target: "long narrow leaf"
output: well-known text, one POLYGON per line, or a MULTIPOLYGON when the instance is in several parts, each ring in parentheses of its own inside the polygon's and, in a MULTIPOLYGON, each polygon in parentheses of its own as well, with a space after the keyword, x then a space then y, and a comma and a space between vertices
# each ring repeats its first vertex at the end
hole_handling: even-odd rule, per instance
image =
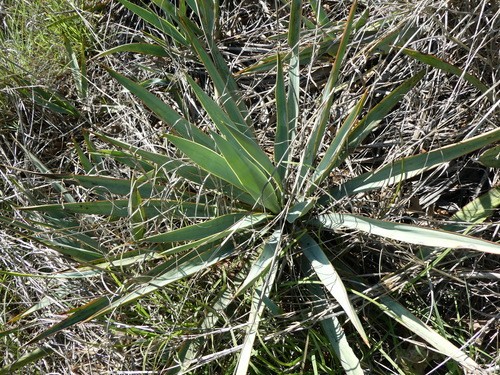
MULTIPOLYGON (((206 111, 212 120, 214 124, 225 138, 235 147, 241 150, 249 159, 254 161, 261 170, 266 172, 269 177, 277 178, 274 166, 255 140, 242 132, 223 110, 201 89, 191 77, 187 76, 187 80, 206 111)), ((281 185, 278 178, 277 186, 281 185)))
POLYGON ((326 125, 330 117, 330 111, 333 100, 334 89, 337 82, 341 67, 347 48, 351 33, 353 29, 355 11, 357 7, 357 1, 354 1, 351 7, 349 15, 345 25, 338 50, 326 85, 322 94, 322 100, 317 117, 316 121, 307 142, 300 172, 301 179, 304 179, 310 171, 316 157, 319 148, 326 132, 326 125))
POLYGON ((177 131, 179 134, 188 139, 192 139, 197 142, 209 148, 213 148, 213 143, 209 137, 182 117, 173 109, 169 105, 165 103, 156 96, 140 85, 129 79, 109 69, 108 68, 108 73, 122 85, 144 102, 144 104, 154 112, 160 119, 164 121, 177 131))
MULTIPOLYGON (((237 375, 247 375, 256 336, 257 338, 258 329, 265 306, 264 300, 268 299, 278 271, 277 263, 274 263, 274 267, 271 268, 266 277, 258 288, 256 288, 252 298, 252 302, 247 331, 235 373, 237 375)), ((274 233, 267 245, 274 254, 275 254, 279 251, 280 239, 280 233, 274 233)))
POLYGON ((239 180, 249 193, 254 197, 255 201, 261 204, 275 213, 279 212, 280 208, 279 196, 276 191, 271 177, 265 175, 261 169, 236 149, 227 141, 217 134, 213 134, 216 143, 224 158, 239 180))
POLYGON ((496 129, 467 140, 414 156, 401 159, 383 167, 377 171, 363 174, 350 180, 331 190, 331 194, 335 199, 339 199, 344 196, 372 190, 404 181, 434 167, 462 156, 500 140, 500 129, 496 129))
POLYGON ((354 308, 351 303, 344 285, 339 275, 321 248, 312 237, 307 234, 305 234, 299 241, 302 251, 309 261, 316 274, 324 286, 328 291, 338 302, 347 315, 365 343, 370 346, 367 336, 354 308))
POLYGON ((334 138, 321 161, 315 169, 311 179, 310 188, 311 190, 317 187, 328 176, 331 171, 337 164, 337 162, 342 153, 346 149, 349 134, 357 118, 362 110, 367 97, 367 93, 365 93, 346 119, 334 138))
MULTIPOLYGON (((52 204, 33 206, 19 207, 20 210, 50 212, 58 212, 63 211, 73 213, 108 216, 113 217, 128 217, 129 214, 127 209, 129 201, 128 199, 115 199, 117 200, 96 201, 82 202, 63 204, 52 204)), ((156 199, 146 199, 141 203, 147 217, 153 217, 168 214, 176 217, 199 218, 208 218, 214 216, 217 211, 217 207, 202 204, 179 201, 156 199)))
POLYGON ((359 230, 366 233, 409 243, 433 247, 438 247, 458 249, 470 249, 500 255, 500 245, 495 243, 475 238, 441 230, 430 229, 407 224, 403 224, 374 219, 352 214, 345 214, 331 213, 318 216, 319 221, 315 223, 327 229, 333 230, 343 228, 355 230, 359 230))
POLYGON ((289 149, 291 142, 291 138, 292 134, 289 127, 285 86, 283 67, 282 62, 278 54, 276 85, 275 91, 276 109, 276 132, 274 144, 274 158, 280 178, 285 179, 286 165, 288 161, 289 149))
POLYGON ((485 85, 478 79, 474 76, 447 62, 444 61, 432 55, 426 54, 407 48, 402 48, 401 51, 407 55, 412 57, 419 61, 441 70, 445 72, 453 74, 459 77, 461 77, 474 86, 482 93, 486 95, 491 102, 494 104, 493 91, 488 91, 488 87, 485 85))
POLYGON ((121 3, 127 8, 134 13, 150 24, 155 27, 163 33, 170 36, 176 41, 183 45, 187 46, 188 44, 184 36, 169 22, 158 15, 144 8, 130 2, 126 0, 117 0, 121 3))

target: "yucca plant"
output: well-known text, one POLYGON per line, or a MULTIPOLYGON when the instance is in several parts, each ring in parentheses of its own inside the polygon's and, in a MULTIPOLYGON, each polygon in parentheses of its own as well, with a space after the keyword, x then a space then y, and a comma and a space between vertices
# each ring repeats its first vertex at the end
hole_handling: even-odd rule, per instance
MULTIPOLYGON (((385 321, 380 315, 366 316, 360 308, 376 309, 428 343, 429 348, 468 371, 481 371, 481 366, 453 342, 421 320, 397 299, 397 279, 405 276, 396 272, 373 284, 365 275, 354 274, 338 257, 354 248, 344 236, 356 241, 359 231, 381 240, 446 250, 423 257, 421 272, 441 254, 461 248, 500 255, 499 244, 454 232, 461 228, 436 229, 352 213, 349 207, 350 198, 382 189, 398 189, 402 184, 439 166, 500 141, 500 128, 400 159, 349 179, 339 177, 342 166, 376 129, 381 122, 425 76, 426 69, 414 73, 386 94, 375 106, 367 105, 372 93, 369 87, 354 103, 335 130, 330 126, 331 108, 336 92, 345 89, 339 75, 355 33, 366 33, 365 45, 394 49, 438 69, 461 76, 492 101, 493 93, 476 78, 441 60, 398 45, 391 34, 375 43, 366 24, 366 14, 357 15, 355 1, 344 23, 332 23, 315 1, 311 2, 322 30, 337 30, 336 38, 327 37, 321 47, 334 58, 321 98, 307 129, 301 124, 300 68, 314 59, 313 51, 300 47, 302 1, 292 0, 289 11, 288 50, 239 73, 248 74, 276 69, 275 98, 276 119, 272 150, 261 143, 233 76, 217 47, 217 7, 209 1, 186 1, 176 8, 169 2, 152 1, 164 11, 163 16, 124 0, 120 2, 162 32, 175 49, 156 37, 156 43, 121 46, 105 53, 128 51, 171 57, 176 50, 190 50, 191 58, 202 64, 213 84, 214 96, 209 95, 189 73, 184 78, 210 120, 202 129, 138 83, 110 69, 109 74, 144 103, 156 116, 169 126, 163 152, 150 151, 99 132, 84 135, 89 157, 78 143, 74 144, 85 174, 53 175, 33 155, 29 156, 64 198, 62 203, 37 204, 21 209, 32 221, 31 225, 3 221, 33 240, 57 250, 79 264, 77 269, 56 275, 61 278, 112 277, 117 289, 69 312, 69 316, 33 338, 33 344, 80 322, 90 321, 152 296, 177 283, 181 289, 187 278, 203 284, 199 287, 210 289, 210 283, 219 283, 221 289, 207 297, 205 302, 193 316, 190 327, 180 334, 181 342, 172 336, 163 366, 173 373, 183 373, 230 355, 236 355, 218 372, 267 373, 251 361, 263 362, 279 350, 268 346, 260 325, 265 320, 267 329, 283 318, 287 327, 276 328, 282 334, 295 329, 285 318, 292 304, 305 305, 306 314, 295 330, 320 323, 323 334, 312 330, 311 339, 320 351, 333 351, 346 374, 361 374, 369 364, 361 360, 360 353, 380 349, 365 327, 374 319, 385 321), (97 219, 105 217, 104 226, 111 222, 126 223, 130 238, 117 237, 109 244, 99 242, 97 219), (127 178, 110 177, 103 166, 105 158, 130 169, 127 178), (89 190, 88 200, 76 201, 59 180, 68 181, 89 190), (301 288, 295 302, 282 295, 286 284, 301 288), (111 145, 110 150, 97 147, 97 141, 111 145), (185 15, 188 5, 194 14, 192 19, 185 15), (331 348, 320 347, 325 337, 331 348), (49 232, 39 229, 40 222, 49 232)), ((460 211, 448 225, 485 219, 499 203, 497 199, 484 204, 481 212, 460 211)), ((4 371, 14 369, 51 352, 42 346, 4 371)), ((15 318, 22 319, 41 304, 15 318)), ((293 368, 298 363, 293 360, 286 366, 293 368)), ((317 374, 323 371, 311 365, 317 374)))

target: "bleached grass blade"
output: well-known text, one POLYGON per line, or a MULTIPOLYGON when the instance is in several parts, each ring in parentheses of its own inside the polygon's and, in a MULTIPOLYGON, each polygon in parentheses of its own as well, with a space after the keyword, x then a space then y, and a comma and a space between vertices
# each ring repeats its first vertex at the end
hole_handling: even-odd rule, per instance
POLYGON ((343 228, 355 230, 359 230, 363 232, 408 243, 433 247, 439 247, 457 249, 470 249, 500 255, 500 245, 495 243, 446 231, 419 227, 413 225, 396 223, 350 214, 329 213, 329 214, 319 215, 317 224, 323 228, 333 230, 343 228))
POLYGON ((500 129, 494 129, 481 135, 428 152, 398 160, 390 164, 383 167, 377 171, 363 174, 350 180, 331 190, 330 192, 334 199, 339 199, 345 196, 368 191, 398 183, 418 175, 425 171, 491 144, 500 140, 500 129))
POLYGON ((328 291, 338 302, 347 315, 367 346, 370 346, 368 338, 353 306, 350 301, 345 287, 339 275, 321 248, 312 237, 307 234, 304 234, 299 241, 302 251, 309 261, 316 274, 324 286, 328 291))

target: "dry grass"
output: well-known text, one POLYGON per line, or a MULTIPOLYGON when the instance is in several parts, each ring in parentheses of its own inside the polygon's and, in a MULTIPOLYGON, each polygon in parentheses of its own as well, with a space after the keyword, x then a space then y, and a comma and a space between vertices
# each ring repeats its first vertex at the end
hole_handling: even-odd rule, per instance
MULTIPOLYGON (((0 207, 3 217, 24 219, 8 207, 30 205, 27 194, 42 202, 54 189, 44 178, 23 171, 37 170, 22 148, 29 150, 54 172, 76 172, 78 163, 71 139, 83 144, 82 129, 98 130, 150 150, 169 152, 161 135, 170 130, 147 111, 139 101, 108 77, 103 65, 140 80, 159 78, 160 82, 149 89, 202 127, 210 126, 182 74, 190 73, 208 93, 213 90, 205 72, 188 56, 172 54, 169 58, 151 58, 128 52, 96 59, 96 53, 146 36, 150 29, 113 2, 107 2, 104 8, 93 13, 82 11, 79 16, 89 20, 95 38, 87 56, 89 88, 87 98, 78 98, 68 69, 60 80, 51 80, 32 70, 31 85, 46 85, 65 94, 82 114, 78 118, 55 114, 34 104, 31 97, 20 94, 13 85, 3 84, 0 105, 6 109, 0 120, 0 207)), ((500 261, 497 256, 466 252, 451 252, 428 268, 424 268, 422 249, 350 235, 350 252, 338 256, 345 274, 362 275, 387 290, 398 291, 400 299, 420 318, 452 335, 485 370, 499 364, 500 261)), ((75 326, 52 337, 47 344, 55 353, 28 368, 28 373, 92 374, 117 373, 121 371, 161 373, 173 351, 187 337, 185 325, 191 314, 198 317, 198 306, 217 293, 217 276, 203 276, 173 287, 100 320, 75 326)), ((416 155, 442 144, 469 137, 499 126, 498 101, 491 102, 463 79, 433 69, 397 107, 358 152, 352 155, 332 181, 340 181, 386 164, 402 156, 416 155)), ((61 272, 73 266, 61 255, 37 243, 22 238, 4 223, 0 225, 0 297, 1 301, 0 331, 15 327, 13 334, 0 336, 0 367, 9 364, 27 350, 24 344, 37 333, 61 318, 58 314, 90 298, 115 290, 118 281, 107 276, 97 280, 20 277, 45 272, 61 272), (20 327, 6 322, 43 299, 50 304, 30 315, 20 327)), ((474 74, 495 93, 498 88, 499 10, 496 1, 443 1, 423 0, 410 3, 401 1, 361 1, 360 11, 367 10, 376 31, 372 38, 376 41, 402 23, 416 35, 406 42, 408 47, 432 54, 474 74)), ((476 163, 476 153, 450 163, 396 188, 335 203, 351 212, 437 227, 458 209, 499 183, 500 172, 476 163)), ((285 48, 289 7, 280 3, 250 0, 245 2, 225 1, 221 6, 218 32, 220 49, 235 74, 285 48)), ((422 66, 396 50, 368 55, 368 47, 355 38, 340 76, 347 88, 336 95, 330 125, 331 135, 367 86, 375 94, 371 100, 375 102, 422 66)), ((442 364, 441 357, 431 355, 421 342, 422 354, 409 349, 419 338, 393 339, 411 335, 380 316, 380 325, 370 329, 387 355, 379 351, 367 352, 365 360, 373 373, 394 373, 387 358, 396 358, 405 373, 446 374, 460 369, 442 364), (417 362, 422 359, 428 360, 422 368, 417 362)), ((273 357, 284 360, 294 341, 303 344, 308 328, 319 343, 323 337, 315 332, 318 316, 308 316, 309 306, 289 305, 277 321, 267 317, 266 324, 279 334, 263 337, 273 353, 259 353, 255 367, 278 366, 273 357)), ((274 100, 275 68, 262 74, 237 74, 258 137, 272 150, 276 117, 274 100)), ((319 101, 332 59, 327 56, 301 69, 301 109, 297 138, 311 130, 311 113, 319 101)), ((126 250, 118 239, 126 237, 122 223, 96 221, 82 229, 95 231, 102 243, 115 244, 116 254, 126 250)), ((475 226, 473 234, 498 242, 500 216, 496 211, 487 224, 475 226)), ((323 5, 334 20, 345 20, 350 2, 325 1, 323 5)), ((235 364, 222 355, 206 373, 221 373, 235 364)), ((317 46, 323 35, 313 30, 302 38, 305 45, 317 46)), ((130 172, 105 161, 101 168, 113 175, 124 175, 130 172)), ((292 280, 297 267, 292 254, 286 260, 289 274, 281 282, 292 280)), ((284 366, 275 373, 312 373, 311 369, 284 366)), ((282 291, 286 300, 301 294, 296 284, 282 291)), ((303 13, 313 20, 313 12, 305 3, 303 13)), ((88 193, 70 186, 76 197, 88 193)), ((224 276, 238 272, 229 265, 224 276)), ((372 306, 363 313, 377 317, 372 306)))

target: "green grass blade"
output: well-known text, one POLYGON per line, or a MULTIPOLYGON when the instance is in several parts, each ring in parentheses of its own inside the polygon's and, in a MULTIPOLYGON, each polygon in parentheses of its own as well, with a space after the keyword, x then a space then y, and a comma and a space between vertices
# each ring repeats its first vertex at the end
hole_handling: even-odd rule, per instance
POLYGON ((327 150, 323 158, 314 171, 311 180, 310 190, 315 189, 330 173, 337 163, 341 155, 345 150, 348 142, 348 137, 355 122, 362 110, 364 106, 368 93, 366 92, 361 98, 357 104, 352 110, 335 136, 327 150))
POLYGON ((316 121, 307 142, 305 150, 300 175, 303 180, 311 170, 313 163, 317 156, 317 153, 326 132, 326 125, 330 118, 330 112, 333 100, 334 89, 337 83, 340 70, 347 48, 353 27, 355 11, 357 7, 357 1, 354 1, 351 7, 349 15, 345 25, 338 50, 327 82, 322 94, 322 100, 318 112, 316 121))
POLYGON ((485 85, 478 79, 474 76, 451 64, 440 59, 432 55, 422 53, 415 50, 410 49, 406 48, 402 48, 401 51, 405 54, 423 63, 433 67, 441 70, 447 73, 453 74, 464 79, 479 90, 479 91, 487 96, 489 100, 493 103, 495 102, 493 95, 493 91, 489 91, 488 87, 485 85))
POLYGON ((188 44, 184 36, 177 30, 175 26, 168 21, 162 18, 156 14, 144 8, 134 4, 126 0, 117 0, 122 4, 131 11, 140 17, 145 21, 155 27, 160 31, 165 34, 169 36, 182 45, 187 46, 188 44))
POLYGON ((309 2, 314 12, 316 20, 318 25, 323 26, 324 26, 330 22, 330 21, 326 12, 323 8, 322 5, 322 1, 318 0, 309 0, 309 2))
POLYGON ((145 105, 155 113, 158 117, 169 125, 182 136, 188 139, 192 139, 198 143, 210 148, 213 148, 213 143, 209 137, 187 121, 168 105, 161 100, 142 86, 127 78, 109 69, 108 68, 108 73, 127 89, 143 101, 145 105))
POLYGON ((153 44, 147 43, 131 43, 127 44, 123 44, 118 46, 99 53, 96 57, 97 58, 116 53, 123 52, 139 53, 141 54, 154 56, 161 57, 167 57, 169 56, 165 49, 161 46, 153 44))
POLYGON ((334 230, 340 228, 345 228, 353 230, 359 230, 363 232, 408 243, 433 247, 437 247, 457 249, 470 249, 500 255, 500 245, 492 242, 441 230, 425 228, 407 224, 403 224, 374 219, 352 214, 345 214, 331 213, 318 216, 320 226, 327 229, 334 230))
POLYGON ((143 200, 139 192, 138 187, 138 182, 135 178, 132 183, 130 195, 128 205, 128 216, 130 219, 130 229, 132 236, 132 238, 136 241, 143 239, 146 231, 145 223, 147 219, 147 215, 143 205, 143 200))
POLYGON ((427 170, 436 167, 441 164, 457 158, 489 145, 500 140, 500 129, 496 129, 475 137, 425 153, 401 159, 383 167, 377 171, 363 174, 350 180, 331 190, 331 195, 336 199, 349 195, 368 191, 398 183, 418 175, 427 170))
POLYGON ((158 243, 179 242, 192 241, 202 239, 217 234, 221 234, 230 232, 234 232, 255 226, 259 224, 268 218, 269 215, 261 214, 234 213, 221 216, 201 223, 188 226, 165 233, 155 235, 144 239, 143 242, 153 242, 158 243))
POLYGON ((82 149, 79 144, 76 140, 73 140, 73 144, 77 153, 78 158, 83 168, 86 173, 91 173, 94 167, 93 163, 87 157, 82 149))
POLYGON ((304 254, 310 262, 313 269, 323 285, 328 291, 337 301, 350 319, 353 325, 360 335, 366 345, 370 346, 368 338, 355 310, 350 301, 345 287, 339 275, 321 248, 312 237, 307 234, 304 234, 299 241, 301 248, 304 254))

